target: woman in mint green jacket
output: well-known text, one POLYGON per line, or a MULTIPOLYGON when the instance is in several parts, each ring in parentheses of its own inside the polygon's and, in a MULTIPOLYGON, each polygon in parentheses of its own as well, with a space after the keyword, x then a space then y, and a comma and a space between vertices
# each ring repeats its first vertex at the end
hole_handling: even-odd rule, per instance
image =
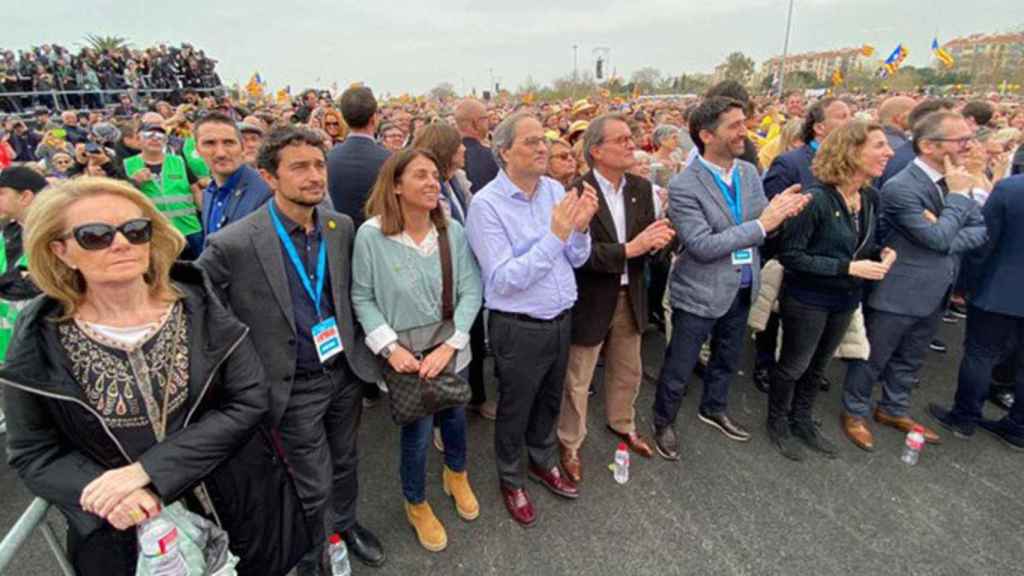
MULTIPOLYGON (((351 300, 357 317, 366 334, 366 341, 371 350, 385 359, 396 372, 417 373, 431 379, 447 368, 461 373, 470 363, 469 333, 482 302, 482 287, 478 268, 459 222, 448 219, 439 201, 441 193, 438 163, 430 152, 419 149, 407 149, 394 153, 383 165, 366 207, 367 220, 358 230, 354 245, 351 300), (451 248, 454 304, 453 326, 442 326, 442 276, 438 242, 439 234, 446 234, 451 248), (424 358, 417 358, 399 342, 416 341, 437 333, 440 329, 451 335, 424 358)), ((447 534, 425 499, 426 458, 434 417, 430 415, 401 428, 401 478, 407 518, 416 531, 421 545, 431 551, 441 551, 447 546, 447 534)), ((479 516, 479 505, 470 486, 466 469, 466 423, 464 407, 459 406, 438 412, 445 451, 443 490, 453 497, 458 514, 467 521, 479 516)))

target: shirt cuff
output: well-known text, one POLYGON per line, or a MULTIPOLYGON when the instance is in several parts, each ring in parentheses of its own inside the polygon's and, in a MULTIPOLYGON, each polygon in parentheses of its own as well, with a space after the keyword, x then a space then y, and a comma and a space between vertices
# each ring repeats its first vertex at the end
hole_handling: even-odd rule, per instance
POLYGON ((455 349, 461 351, 470 343, 470 334, 457 330, 456 330, 450 338, 445 343, 455 349))
POLYGON ((753 220, 758 226, 762 234, 762 238, 767 238, 768 235, 762 223, 757 219, 753 220))
POLYGON ((541 239, 539 243, 540 250, 551 260, 555 260, 560 255, 565 243, 557 236, 553 232, 549 231, 541 239))
POLYGON ((390 344, 398 340, 397 334, 387 324, 383 324, 366 335, 365 340, 366 344, 375 355, 379 355, 382 350, 390 344))

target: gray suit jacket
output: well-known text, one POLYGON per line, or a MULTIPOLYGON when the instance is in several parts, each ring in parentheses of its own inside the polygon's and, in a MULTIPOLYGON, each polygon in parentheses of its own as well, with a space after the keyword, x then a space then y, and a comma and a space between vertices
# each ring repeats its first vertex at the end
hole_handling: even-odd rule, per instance
POLYGON ((755 166, 742 160, 737 160, 740 170, 743 223, 737 225, 722 192, 707 169, 696 157, 685 170, 670 181, 668 215, 677 232, 681 250, 674 264, 670 278, 671 306, 705 318, 720 318, 728 311, 740 287, 741 267, 732 265, 732 254, 736 249, 753 248, 753 275, 752 298, 759 292, 760 253, 757 247, 764 242, 764 234, 756 220, 767 205, 762 183, 755 166))
MULTIPOLYGON (((271 394, 269 417, 272 424, 277 426, 289 402, 296 362, 294 317, 282 250, 267 209, 259 209, 235 224, 212 235, 197 264, 207 272, 213 284, 225 297, 232 310, 251 330, 252 339, 263 363, 271 394)), ((327 257, 336 317, 348 364, 360 379, 371 382, 379 380, 379 369, 375 359, 366 346, 356 327, 350 301, 351 256, 354 228, 351 220, 343 214, 320 209, 318 215, 327 247, 327 257)))
POLYGON ((920 318, 932 314, 943 302, 958 275, 961 254, 984 244, 987 238, 984 219, 976 202, 963 194, 947 194, 944 203, 937 188, 926 173, 912 162, 883 185, 881 196, 878 242, 897 251, 897 260, 884 279, 876 284, 868 299, 868 306, 877 310, 920 318), (939 219, 933 224, 923 215, 926 209, 939 219))

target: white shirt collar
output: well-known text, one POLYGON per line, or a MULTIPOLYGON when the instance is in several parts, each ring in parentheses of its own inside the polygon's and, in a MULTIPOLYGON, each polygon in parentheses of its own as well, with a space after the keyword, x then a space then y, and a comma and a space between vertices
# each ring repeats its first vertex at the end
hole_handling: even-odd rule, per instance
POLYGON ((732 163, 727 170, 705 160, 702 155, 698 154, 696 157, 701 163, 703 165, 721 178, 726 184, 731 185, 731 180, 733 172, 736 166, 736 159, 734 158, 732 163))
POLYGON ((944 175, 936 170, 919 157, 915 157, 913 162, 930 178, 933 183, 937 183, 940 179, 944 178, 944 175))
POLYGON ((623 192, 626 181, 625 173, 621 178, 618 186, 616 187, 607 179, 603 176, 597 168, 594 168, 593 172, 596 180, 602 190, 606 194, 620 194, 623 192))

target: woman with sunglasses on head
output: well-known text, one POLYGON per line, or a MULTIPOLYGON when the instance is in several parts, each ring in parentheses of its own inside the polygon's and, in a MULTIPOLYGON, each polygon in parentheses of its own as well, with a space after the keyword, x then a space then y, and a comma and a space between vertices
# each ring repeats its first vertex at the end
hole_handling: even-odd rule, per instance
POLYGON ((186 242, 141 192, 118 180, 85 177, 64 182, 39 194, 27 213, 25 239, 29 273, 43 294, 21 311, 6 361, 0 373, 8 419, 7 458, 31 492, 58 506, 68 521, 68 554, 77 574, 111 576, 134 574, 137 557, 136 527, 179 499, 194 511, 216 519, 239 544, 231 548, 246 563, 262 529, 240 513, 254 506, 269 515, 266 505, 242 501, 256 495, 243 478, 265 476, 265 468, 222 474, 226 458, 235 462, 261 448, 257 428, 267 409, 268 395, 261 368, 246 328, 214 297, 205 276, 189 263, 173 264, 186 242))

